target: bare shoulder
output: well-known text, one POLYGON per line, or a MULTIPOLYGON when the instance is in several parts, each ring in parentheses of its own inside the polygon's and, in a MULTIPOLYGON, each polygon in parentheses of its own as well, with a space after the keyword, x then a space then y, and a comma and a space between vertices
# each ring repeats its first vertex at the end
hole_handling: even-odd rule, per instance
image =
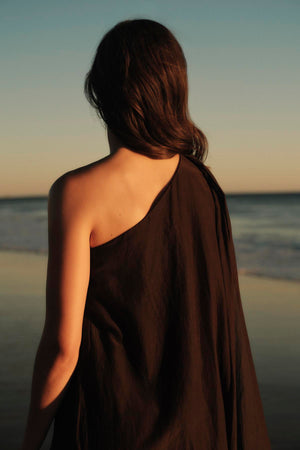
POLYGON ((95 195, 99 198, 100 193, 107 184, 108 179, 113 172, 108 156, 81 167, 73 169, 59 176, 52 184, 49 190, 48 197, 48 211, 52 218, 58 217, 63 214, 65 218, 79 216, 82 223, 86 224, 87 228, 92 225, 92 214, 94 205, 95 195))
POLYGON ((69 189, 75 188, 76 185, 82 183, 87 182, 90 178, 95 172, 99 173, 99 169, 103 166, 107 167, 109 164, 106 163, 109 161, 109 156, 108 156, 101 159, 91 163, 68 171, 63 174, 56 179, 52 184, 49 191, 58 193, 65 189, 69 186, 69 189))
POLYGON ((138 156, 132 155, 121 156, 110 155, 85 166, 67 172, 58 178, 50 188, 49 197, 49 211, 53 211, 53 214, 64 215, 64 223, 71 222, 70 217, 74 218, 78 227, 85 230, 84 235, 89 234, 90 245, 97 245, 104 242, 134 225, 144 217, 156 195, 169 180, 178 164, 178 157, 171 161, 166 160, 158 162, 138 156))

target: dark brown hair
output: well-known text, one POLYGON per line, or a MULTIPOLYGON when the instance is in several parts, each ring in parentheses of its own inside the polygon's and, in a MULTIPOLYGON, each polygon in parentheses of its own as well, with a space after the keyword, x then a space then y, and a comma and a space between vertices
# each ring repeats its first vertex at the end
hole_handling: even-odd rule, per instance
POLYGON ((85 78, 84 91, 89 102, 96 110, 98 115, 117 138, 126 146, 136 152, 141 153, 153 158, 161 158, 172 157, 175 153, 192 154, 202 161, 206 158, 208 150, 208 143, 205 135, 191 120, 188 109, 188 91, 187 68, 186 60, 182 48, 170 30, 158 22, 147 19, 133 19, 119 22, 104 35, 98 47, 91 67, 85 78))

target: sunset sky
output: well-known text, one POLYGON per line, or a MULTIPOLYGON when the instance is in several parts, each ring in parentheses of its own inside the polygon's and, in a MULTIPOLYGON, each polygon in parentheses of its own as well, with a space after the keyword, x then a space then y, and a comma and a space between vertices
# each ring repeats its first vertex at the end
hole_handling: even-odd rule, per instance
POLYGON ((187 60, 189 83, 189 109, 194 122, 207 136, 209 143, 209 156, 206 160, 225 192, 259 192, 300 191, 300 82, 300 57, 299 53, 300 31, 300 2, 295 0, 229 1, 168 1, 154 0, 100 1, 54 0, 46 2, 28 0, 24 1, 2 1, 0 9, 1 83, 1 149, 0 196, 46 195, 52 183, 65 172, 106 156, 109 152, 104 128, 84 97, 83 82, 98 44, 104 33, 119 21, 134 18, 149 18, 163 23, 174 33, 182 46, 187 60))

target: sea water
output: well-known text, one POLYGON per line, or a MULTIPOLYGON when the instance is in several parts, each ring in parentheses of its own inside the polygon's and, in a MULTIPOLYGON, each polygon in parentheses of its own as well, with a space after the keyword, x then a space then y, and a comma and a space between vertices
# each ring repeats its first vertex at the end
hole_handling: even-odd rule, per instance
MULTIPOLYGON (((240 274, 247 274, 300 281, 300 192, 295 193, 226 194, 227 203, 231 219, 232 231, 236 254, 238 270, 240 274)), ((47 197, 29 197, 25 198, 16 198, 0 199, 0 249, 11 250, 19 250, 42 253, 48 253, 47 218, 47 197)))

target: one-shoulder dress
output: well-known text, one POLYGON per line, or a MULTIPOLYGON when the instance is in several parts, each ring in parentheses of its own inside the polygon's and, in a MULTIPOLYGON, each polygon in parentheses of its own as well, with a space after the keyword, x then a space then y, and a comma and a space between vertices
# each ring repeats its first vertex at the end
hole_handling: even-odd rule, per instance
POLYGON ((50 450, 271 450, 271 447, 241 301, 235 253, 230 219, 225 195, 210 169, 192 154, 181 154, 177 167, 171 178, 154 199, 145 217, 131 228, 107 242, 90 249, 90 276, 83 321, 82 338, 78 361, 55 416, 50 450))

